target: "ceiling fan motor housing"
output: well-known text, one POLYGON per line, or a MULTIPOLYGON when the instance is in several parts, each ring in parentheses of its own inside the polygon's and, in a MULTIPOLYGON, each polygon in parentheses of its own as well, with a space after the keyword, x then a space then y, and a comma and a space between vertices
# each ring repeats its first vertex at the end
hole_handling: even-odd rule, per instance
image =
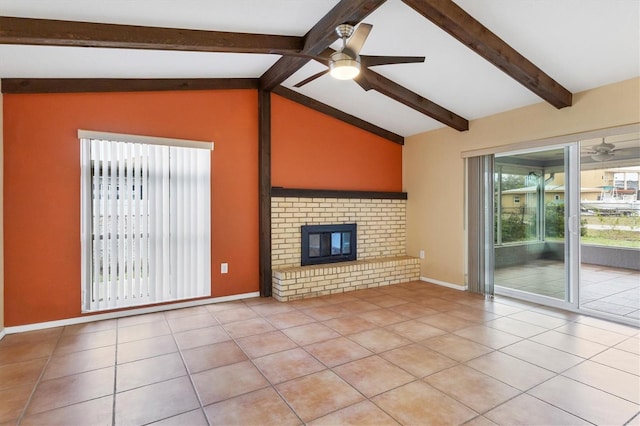
POLYGON ((614 149, 615 145, 609 143, 605 143, 603 140, 603 142, 599 144, 592 147, 593 150, 599 153, 608 153, 614 149))
POLYGON ((601 143, 592 147, 593 151, 593 155, 590 157, 595 161, 607 161, 613 159, 614 155, 613 150, 615 149, 615 145, 605 142, 604 137, 601 143))
POLYGON ((339 37, 343 39, 349 38, 353 33, 354 31, 354 26, 349 24, 339 24, 335 29, 336 32, 339 37))

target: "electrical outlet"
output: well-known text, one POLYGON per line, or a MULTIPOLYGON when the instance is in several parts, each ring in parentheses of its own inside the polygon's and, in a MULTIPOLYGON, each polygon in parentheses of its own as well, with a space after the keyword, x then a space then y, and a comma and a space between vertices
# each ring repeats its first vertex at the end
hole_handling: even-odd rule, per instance
POLYGON ((425 258, 425 254, 424 250, 420 250, 419 253, 419 257, 420 259, 424 259, 425 258))
POLYGON ((221 274, 227 274, 228 272, 228 263, 221 263, 221 269, 220 267, 221 274))

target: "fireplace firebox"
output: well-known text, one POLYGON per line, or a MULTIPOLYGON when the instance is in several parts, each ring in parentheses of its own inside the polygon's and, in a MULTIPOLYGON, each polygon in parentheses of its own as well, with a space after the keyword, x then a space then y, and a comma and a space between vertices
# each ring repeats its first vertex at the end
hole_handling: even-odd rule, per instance
POLYGON ((357 259, 357 224, 353 223, 351 224, 311 225, 301 226, 301 266, 310 265, 352 261, 357 259))

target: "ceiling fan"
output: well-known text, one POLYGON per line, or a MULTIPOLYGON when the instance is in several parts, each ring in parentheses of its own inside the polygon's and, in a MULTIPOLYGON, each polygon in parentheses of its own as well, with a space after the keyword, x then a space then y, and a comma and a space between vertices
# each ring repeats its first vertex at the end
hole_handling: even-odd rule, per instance
POLYGON ((328 69, 313 75, 305 79, 293 86, 298 88, 328 73, 334 78, 342 80, 351 80, 356 78, 359 74, 362 67, 367 67, 379 65, 384 65, 408 63, 417 63, 424 62, 425 56, 380 56, 360 55, 360 52, 373 26, 370 24, 362 23, 355 29, 354 25, 346 24, 342 24, 336 27, 335 31, 342 41, 342 48, 332 53, 327 57, 319 56, 307 56, 320 62, 326 65, 328 69))
POLYGON ((593 146, 591 148, 592 151, 587 152, 588 155, 589 153, 594 161, 606 161, 610 160, 614 158, 615 145, 610 143, 606 143, 604 137, 601 143, 593 146))

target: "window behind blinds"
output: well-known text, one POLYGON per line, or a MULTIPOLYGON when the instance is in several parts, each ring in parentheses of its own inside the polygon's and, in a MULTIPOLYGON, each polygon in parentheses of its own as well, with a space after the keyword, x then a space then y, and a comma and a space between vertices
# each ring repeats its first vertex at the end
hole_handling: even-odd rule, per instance
POLYGON ((83 311, 96 311, 189 298, 209 296, 211 286, 210 149, 204 149, 98 139, 85 138, 81 140, 82 266, 83 311))

